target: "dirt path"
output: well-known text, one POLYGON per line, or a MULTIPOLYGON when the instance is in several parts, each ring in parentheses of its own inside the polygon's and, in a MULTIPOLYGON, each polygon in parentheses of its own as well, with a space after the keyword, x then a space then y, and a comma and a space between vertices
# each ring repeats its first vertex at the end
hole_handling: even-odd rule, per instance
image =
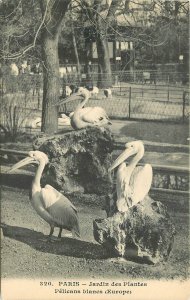
POLYGON ((27 191, 13 188, 3 187, 2 192, 2 222, 6 225, 4 229, 4 237, 1 244, 2 256, 1 270, 2 278, 54 278, 58 277, 63 278, 94 278, 98 279, 103 278, 115 278, 119 279, 130 278, 138 278, 151 279, 168 278, 166 279, 180 278, 185 279, 187 275, 188 259, 188 214, 176 213, 170 212, 177 230, 174 247, 170 256, 168 262, 155 266, 140 264, 130 261, 125 262, 120 259, 114 259, 107 257, 107 253, 100 245, 96 243, 93 237, 92 224, 93 219, 101 217, 105 217, 105 213, 100 207, 86 206, 82 203, 74 203, 78 208, 81 227, 81 240, 76 240, 69 237, 63 237, 61 242, 52 243, 43 241, 45 235, 49 234, 49 227, 36 214, 30 204, 27 191))

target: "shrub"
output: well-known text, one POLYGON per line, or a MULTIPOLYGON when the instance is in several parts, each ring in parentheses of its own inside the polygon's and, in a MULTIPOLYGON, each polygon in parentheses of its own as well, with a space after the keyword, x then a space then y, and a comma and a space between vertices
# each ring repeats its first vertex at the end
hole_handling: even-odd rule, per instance
POLYGON ((17 137, 23 130, 23 126, 29 116, 31 115, 32 111, 31 109, 26 107, 26 103, 27 99, 25 94, 20 93, 16 93, 14 94, 7 94, 2 96, 1 105, 1 122, 0 126, 1 128, 4 132, 6 137, 13 141, 15 141, 17 137))

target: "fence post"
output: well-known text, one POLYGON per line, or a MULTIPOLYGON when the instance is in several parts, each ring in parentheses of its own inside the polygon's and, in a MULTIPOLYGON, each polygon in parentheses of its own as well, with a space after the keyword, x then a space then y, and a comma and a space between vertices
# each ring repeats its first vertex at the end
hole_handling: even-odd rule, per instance
POLYGON ((131 87, 129 87, 129 108, 128 106, 129 110, 129 118, 130 120, 131 112, 131 87))
POLYGON ((169 84, 168 86, 167 99, 169 103, 169 95, 170 97, 169 92, 169 84))
POLYGON ((67 113, 67 107, 65 103, 64 106, 64 112, 67 113))
POLYGON ((40 109, 40 88, 38 91, 38 109, 40 109))
POLYGON ((157 95, 157 88, 156 84, 154 85, 155 89, 155 95, 157 95))
POLYGON ((182 112, 182 119, 184 123, 185 117, 185 102, 186 98, 185 100, 186 96, 186 91, 183 91, 183 99, 182 112))

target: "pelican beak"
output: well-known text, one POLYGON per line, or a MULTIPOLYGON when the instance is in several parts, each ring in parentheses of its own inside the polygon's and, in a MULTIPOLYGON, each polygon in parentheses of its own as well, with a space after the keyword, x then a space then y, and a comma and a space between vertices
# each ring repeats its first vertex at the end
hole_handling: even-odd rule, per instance
POLYGON ((6 173, 11 173, 17 169, 22 167, 31 163, 35 163, 39 164, 38 163, 35 159, 31 157, 28 157, 24 159, 12 166, 8 172, 6 173))
POLYGON ((123 151, 120 155, 113 163, 109 169, 108 172, 110 172, 118 166, 123 162, 129 157, 134 154, 135 154, 135 153, 134 149, 128 148, 127 149, 123 151))
POLYGON ((72 95, 66 98, 65 98, 58 102, 54 104, 53 105, 53 106, 57 106, 68 103, 75 100, 79 100, 83 99, 82 95, 81 95, 78 93, 73 93, 72 95))

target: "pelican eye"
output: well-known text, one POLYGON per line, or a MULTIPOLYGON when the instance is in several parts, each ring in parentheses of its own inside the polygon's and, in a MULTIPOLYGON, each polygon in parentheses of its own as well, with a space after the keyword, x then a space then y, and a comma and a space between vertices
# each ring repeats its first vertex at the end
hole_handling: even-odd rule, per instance
POLYGON ((29 151, 29 156, 32 157, 34 157, 34 153, 31 151, 30 153, 29 151))

